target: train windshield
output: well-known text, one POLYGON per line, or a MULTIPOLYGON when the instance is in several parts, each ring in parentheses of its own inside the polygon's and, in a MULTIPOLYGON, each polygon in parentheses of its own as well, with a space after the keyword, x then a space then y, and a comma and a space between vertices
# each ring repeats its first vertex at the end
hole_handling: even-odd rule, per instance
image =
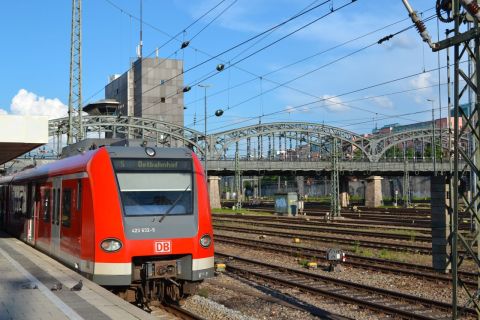
POLYGON ((174 215, 179 215, 192 214, 192 177, 191 173, 175 172, 117 172, 117 177, 119 184, 122 202, 126 216, 133 216, 174 215))

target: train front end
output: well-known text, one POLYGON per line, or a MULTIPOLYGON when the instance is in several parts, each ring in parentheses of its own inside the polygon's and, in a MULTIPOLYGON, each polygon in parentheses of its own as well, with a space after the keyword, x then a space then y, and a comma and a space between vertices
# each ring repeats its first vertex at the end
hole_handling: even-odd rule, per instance
MULTIPOLYGON (((214 275, 214 260, 213 233, 207 188, 201 163, 192 151, 184 148, 107 147, 115 181, 117 199, 121 216, 121 226, 108 221, 115 220, 114 214, 97 218, 103 227, 97 228, 95 237, 100 244, 97 248, 94 281, 107 286, 114 286, 123 292, 124 298, 130 301, 140 301, 152 303, 166 299, 176 301, 181 300, 185 295, 193 294, 201 281, 214 275), (120 226, 122 234, 117 237, 120 226)), ((111 207, 103 209, 113 212, 118 211, 111 207)), ((103 202, 102 206, 109 206, 103 202)))

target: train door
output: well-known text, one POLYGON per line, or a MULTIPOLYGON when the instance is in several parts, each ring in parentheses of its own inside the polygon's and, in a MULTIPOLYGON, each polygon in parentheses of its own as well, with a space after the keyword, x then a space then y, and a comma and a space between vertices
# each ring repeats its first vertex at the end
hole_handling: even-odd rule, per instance
POLYGON ((60 248, 60 219, 61 197, 61 178, 53 178, 52 186, 53 192, 53 213, 51 223, 51 236, 50 251, 52 255, 58 256, 60 248))
POLYGON ((29 183, 27 187, 27 204, 26 211, 27 223, 26 242, 35 245, 35 234, 36 230, 35 226, 36 202, 36 189, 34 184, 29 183))
POLYGON ((50 250, 51 236, 52 218, 53 198, 52 185, 49 183, 40 187, 39 195, 40 199, 39 213, 38 215, 36 231, 36 245, 47 251, 50 250))

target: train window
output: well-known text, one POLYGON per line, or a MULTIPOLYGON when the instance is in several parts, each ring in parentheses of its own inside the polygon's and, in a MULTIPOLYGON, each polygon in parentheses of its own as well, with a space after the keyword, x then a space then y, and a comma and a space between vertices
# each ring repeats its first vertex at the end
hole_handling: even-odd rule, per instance
POLYGON ((192 214, 192 175, 189 173, 179 173, 165 172, 133 173, 119 172, 117 174, 124 211, 126 215, 132 215, 136 216, 145 215, 177 215, 192 214))
POLYGON ((62 222, 62 226, 66 227, 70 227, 71 223, 71 219, 72 199, 72 190, 70 189, 65 189, 63 190, 62 201, 62 214, 61 218, 62 222))
POLYGON ((51 208, 50 201, 51 203, 50 195, 50 191, 49 189, 45 189, 44 193, 43 204, 43 220, 45 221, 49 221, 50 219, 50 212, 51 208))
POLYGON ((56 195, 56 189, 53 189, 53 213, 52 224, 54 224, 56 220, 56 198, 57 200, 56 195))

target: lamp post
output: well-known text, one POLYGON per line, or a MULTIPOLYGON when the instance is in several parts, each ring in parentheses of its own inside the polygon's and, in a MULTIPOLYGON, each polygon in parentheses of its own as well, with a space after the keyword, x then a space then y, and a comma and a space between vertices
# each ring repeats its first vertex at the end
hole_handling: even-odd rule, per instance
POLYGON ((432 99, 425 99, 430 102, 431 102, 432 106, 432 147, 431 145, 432 153, 433 167, 434 175, 436 175, 436 156, 435 137, 435 127, 434 108, 434 100, 432 99))
MULTIPOLYGON (((205 142, 204 149, 205 147, 204 154, 205 158, 204 163, 204 169, 205 179, 208 184, 208 153, 209 145, 207 137, 207 117, 208 119, 207 112, 207 88, 211 87, 211 85, 209 84, 198 84, 199 87, 204 88, 204 136, 205 142)), ((224 111, 221 109, 219 109, 215 111, 215 116, 219 117, 222 116, 224 111)), ((218 65, 217 68, 218 70, 218 65)))
POLYGON ((204 154, 205 157, 204 166, 205 179, 208 184, 208 150, 207 129, 207 88, 211 87, 211 85, 207 84, 199 84, 198 86, 202 88, 204 88, 204 136, 205 142, 204 149, 205 147, 204 154))

